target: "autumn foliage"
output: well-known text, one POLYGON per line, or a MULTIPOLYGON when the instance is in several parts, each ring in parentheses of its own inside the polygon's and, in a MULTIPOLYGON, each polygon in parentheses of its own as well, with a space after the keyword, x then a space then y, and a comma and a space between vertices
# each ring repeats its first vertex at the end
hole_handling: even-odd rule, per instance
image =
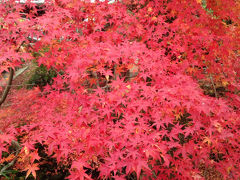
POLYGON ((193 179, 205 178, 200 167, 213 168, 224 179, 236 179, 240 177, 240 99, 239 95, 240 55, 240 21, 239 17, 240 5, 237 0, 168 0, 124 0, 111 3, 96 1, 64 0, 46 1, 41 7, 41 12, 36 4, 28 2, 23 4, 11 0, 0 2, 0 72, 9 71, 9 67, 15 68, 26 62, 34 60, 40 65, 55 69, 58 75, 54 79, 54 83, 40 89, 36 87, 31 90, 22 89, 14 91, 14 96, 9 100, 10 106, 1 106, 0 115, 1 132, 0 137, 0 159, 2 164, 11 161, 1 154, 12 153, 12 140, 18 141, 21 148, 12 167, 21 171, 26 171, 26 176, 32 175, 38 179, 39 164, 43 163, 37 145, 41 145, 47 155, 56 158, 58 165, 70 167, 68 179, 129 179, 133 176, 143 179, 193 179))

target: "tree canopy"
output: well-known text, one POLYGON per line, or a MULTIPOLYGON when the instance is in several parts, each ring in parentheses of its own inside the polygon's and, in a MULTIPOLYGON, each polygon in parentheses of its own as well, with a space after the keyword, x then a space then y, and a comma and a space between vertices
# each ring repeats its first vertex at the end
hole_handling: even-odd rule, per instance
POLYGON ((15 90, 9 106, 0 106, 0 161, 5 163, 0 170, 2 176, 9 167, 6 159, 12 154, 12 168, 26 172, 27 178, 31 173, 36 179, 44 159, 39 152, 39 144, 48 157, 56 158, 58 166, 68 167, 69 172, 68 179, 129 179, 133 176, 139 179, 188 179, 205 178, 201 167, 212 168, 224 179, 236 179, 240 177, 239 165, 240 121, 240 100, 239 96, 240 52, 240 3, 236 0, 125 0, 110 2, 106 1, 56 0, 48 0, 41 4, 36 4, 29 1, 23 3, 10 0, 0 2, 0 73, 12 71, 27 62, 33 61, 56 72, 53 82, 41 88, 15 90))

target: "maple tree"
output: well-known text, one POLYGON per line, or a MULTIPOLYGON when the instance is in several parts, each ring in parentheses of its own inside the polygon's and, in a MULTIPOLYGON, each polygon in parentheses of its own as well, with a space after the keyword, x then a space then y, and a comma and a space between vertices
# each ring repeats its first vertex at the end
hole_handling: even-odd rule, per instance
POLYGON ((202 178, 201 166, 213 168, 225 179, 236 179, 240 177, 239 151, 240 129, 239 66, 240 68, 239 49, 240 35, 239 2, 234 0, 225 1, 221 0, 173 0, 169 1, 157 0, 122 0, 111 3, 107 1, 49 0, 38 6, 28 1, 23 4, 10 0, 0 2, 0 36, 1 42, 0 55, 0 73, 14 69, 29 61, 35 60, 38 64, 54 69, 57 73, 53 83, 40 89, 36 87, 31 90, 22 89, 14 91, 10 107, 1 106, 0 115, 1 124, 0 147, 1 162, 8 162, 2 155, 3 151, 11 153, 12 140, 19 143, 22 148, 16 156, 15 168, 27 172, 26 178, 31 174, 36 178, 41 160, 36 144, 41 144, 48 156, 54 157, 59 165, 69 165, 70 179, 126 179, 133 174, 138 178, 147 179, 151 177, 157 179, 167 179, 202 178), (206 92, 206 87, 210 87, 211 93, 206 92), (94 177, 93 172, 97 171, 98 175, 94 177))

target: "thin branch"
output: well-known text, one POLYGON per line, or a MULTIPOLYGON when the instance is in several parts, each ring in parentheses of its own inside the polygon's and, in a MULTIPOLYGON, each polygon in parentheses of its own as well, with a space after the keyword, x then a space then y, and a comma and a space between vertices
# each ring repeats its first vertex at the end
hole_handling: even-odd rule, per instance
MULTIPOLYGON (((4 174, 4 170, 5 171, 9 168, 14 165, 17 159, 18 154, 20 153, 21 147, 19 143, 17 141, 13 140, 12 139, 11 146, 13 146, 15 149, 15 151, 11 153, 11 154, 15 152, 15 156, 13 160, 2 168, 0 171, 0 175, 3 175, 4 174)), ((3 133, 0 129, 0 134, 1 134, 3 133)))
POLYGON ((10 86, 13 87, 19 87, 31 85, 37 85, 35 84, 19 84, 17 85, 0 85, 0 87, 10 86))
POLYGON ((15 153, 16 151, 14 159, 9 163, 2 168, 0 172, 0 175, 3 175, 4 174, 4 170, 5 171, 9 168, 14 165, 17 159, 18 154, 20 153, 21 147, 17 141, 13 140, 12 140, 11 144, 15 149, 16 150, 15 153))
MULTIPOLYGON (((5 101, 10 90, 14 76, 12 75, 14 75, 14 71, 13 68, 10 67, 10 72, 8 81, 7 85, 4 90, 3 94, 0 100, 0 108, 1 106, 5 101)), ((25 42, 26 41, 22 41, 18 48, 17 47, 16 52, 20 52, 19 51, 21 47, 25 42)))
POLYGON ((213 81, 212 75, 210 73, 210 78, 214 91, 216 99, 217 97, 218 99, 218 97, 215 85, 213 81))
POLYGON ((113 72, 114 74, 113 75, 113 79, 116 80, 117 78, 117 72, 116 71, 117 65, 115 63, 113 72))

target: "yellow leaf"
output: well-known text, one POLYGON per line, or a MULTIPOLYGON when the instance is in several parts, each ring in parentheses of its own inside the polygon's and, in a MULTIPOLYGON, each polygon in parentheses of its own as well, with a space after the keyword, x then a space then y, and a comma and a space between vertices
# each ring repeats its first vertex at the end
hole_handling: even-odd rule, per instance
POLYGON ((225 88, 228 84, 229 83, 225 80, 224 81, 223 79, 222 84, 225 88))
POLYGON ((82 109, 82 107, 81 105, 78 109, 78 113, 81 113, 82 109))
POLYGON ((148 12, 152 12, 153 10, 150 6, 148 9, 148 12))
POLYGON ((229 174, 232 168, 231 166, 227 168, 227 171, 229 174))
POLYGON ((24 22, 26 20, 22 18, 21 18, 17 20, 19 20, 19 22, 24 22))
POLYGON ((25 154, 29 154, 29 151, 27 147, 25 145, 24 150, 25 154))
POLYGON ((107 75, 105 76, 107 81, 109 81, 109 75, 107 75))
POLYGON ((151 20, 153 21, 156 21, 157 19, 157 17, 155 16, 154 17, 153 16, 151 20))
POLYGON ((209 146, 211 143, 211 141, 209 137, 205 137, 203 141, 203 143, 207 143, 209 146))
POLYGON ((221 133, 222 129, 223 129, 221 125, 222 124, 216 123, 215 124, 216 129, 217 127, 217 131, 221 133))
POLYGON ((202 0, 196 0, 197 3, 201 4, 202 2, 202 0))

